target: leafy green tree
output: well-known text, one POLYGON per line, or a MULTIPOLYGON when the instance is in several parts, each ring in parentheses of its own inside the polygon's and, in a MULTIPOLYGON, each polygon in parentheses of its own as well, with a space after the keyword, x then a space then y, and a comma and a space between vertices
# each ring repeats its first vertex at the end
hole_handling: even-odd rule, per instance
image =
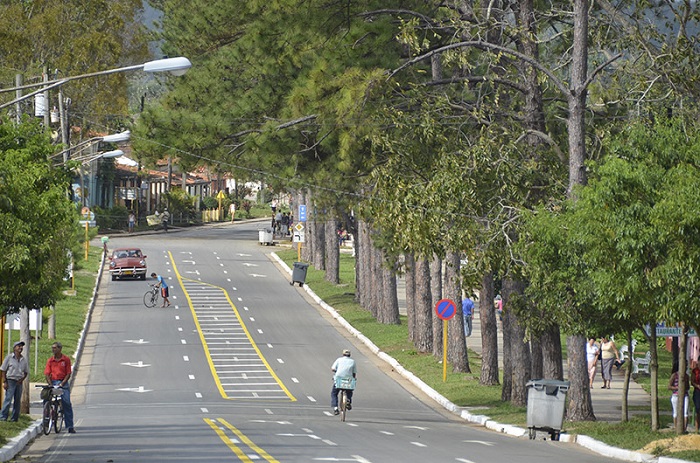
POLYGON ((37 123, 29 120, 17 125, 5 120, 0 123, 0 253, 4 256, 0 263, 0 306, 4 312, 15 312, 24 307, 34 309, 50 306, 59 297, 69 260, 68 251, 76 244, 77 216, 74 207, 66 194, 69 177, 66 171, 53 167, 47 159, 53 148, 43 130, 37 123))
MULTIPOLYGON (((23 75, 25 84, 35 83, 41 80, 43 69, 48 69, 50 79, 79 75, 145 62, 148 57, 148 38, 145 27, 142 23, 143 4, 141 0, 120 0, 116 1, 96 0, 71 0, 56 2, 43 0, 31 1, 12 0, 0 3, 0 78, 7 88, 17 72, 23 75)), ((70 82, 63 86, 64 96, 71 98, 70 117, 88 119, 91 123, 106 124, 117 127, 125 122, 127 112, 127 74, 119 73, 112 75, 70 82)), ((30 113, 31 102, 27 100, 24 112, 30 113)), ((2 95, 4 99, 13 99, 14 93, 2 95)), ((50 103, 50 108, 58 103, 50 103)))

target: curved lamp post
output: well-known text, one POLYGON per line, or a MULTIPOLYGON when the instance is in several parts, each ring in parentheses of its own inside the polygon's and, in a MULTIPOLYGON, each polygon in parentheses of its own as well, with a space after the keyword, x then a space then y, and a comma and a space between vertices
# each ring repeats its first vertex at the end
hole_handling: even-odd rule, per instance
POLYGON ((62 157, 62 163, 64 163, 70 159, 70 153, 79 153, 89 148, 96 143, 102 142, 109 143, 121 143, 129 140, 131 132, 127 130, 122 132, 99 137, 94 137, 79 143, 50 156, 51 159, 62 157))
POLYGON ((131 71, 140 70, 151 73, 162 72, 169 72, 180 77, 191 67, 191 63, 186 57, 178 57, 176 58, 169 58, 152 61, 142 64, 101 71, 49 81, 25 85, 16 87, 0 89, 0 93, 27 89, 41 87, 41 88, 6 103, 0 104, 0 109, 4 108, 43 92, 60 86, 70 81, 99 76, 131 71))

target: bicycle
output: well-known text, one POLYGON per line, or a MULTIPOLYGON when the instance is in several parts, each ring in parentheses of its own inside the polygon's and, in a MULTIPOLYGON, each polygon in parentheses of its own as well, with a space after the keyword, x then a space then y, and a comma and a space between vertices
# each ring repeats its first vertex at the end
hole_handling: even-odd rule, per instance
POLYGON ((143 299, 144 305, 148 308, 152 308, 156 306, 158 302, 159 294, 159 289, 158 285, 154 284, 150 284, 151 289, 145 293, 143 299))
POLYGON ((42 414, 42 428, 44 435, 50 434, 52 427, 57 434, 61 432, 64 422, 64 414, 62 398, 63 388, 59 386, 45 385, 37 385, 36 388, 42 388, 41 397, 44 400, 42 414))
POLYGON ((346 419, 346 413, 351 409, 348 398, 347 394, 348 390, 354 390, 356 385, 356 378, 336 378, 336 388, 338 391, 338 407, 341 420, 343 423, 346 419))

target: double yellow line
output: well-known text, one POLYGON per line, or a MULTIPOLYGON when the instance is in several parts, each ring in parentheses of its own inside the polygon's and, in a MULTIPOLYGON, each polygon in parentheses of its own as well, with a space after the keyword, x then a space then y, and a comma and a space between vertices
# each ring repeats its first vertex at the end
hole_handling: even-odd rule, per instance
POLYGON ((221 290, 225 296, 251 345, 266 368, 272 377, 287 397, 292 401, 296 401, 296 399, 286 387, 274 371, 257 345, 252 337, 235 305, 224 288, 214 285, 195 280, 185 278, 179 272, 171 252, 167 251, 174 271, 186 298, 192 314, 193 319, 206 355, 209 366, 218 389, 223 399, 230 399, 226 393, 217 372, 210 353, 208 345, 205 338, 190 296, 184 286, 183 281, 187 280, 197 284, 205 285, 211 287, 221 290))
POLYGON ((234 452, 241 462, 248 463, 253 463, 253 460, 228 436, 225 431, 218 423, 219 423, 229 430, 246 446, 270 463, 280 463, 276 459, 271 456, 265 451, 254 443, 238 429, 225 420, 220 418, 215 421, 204 417, 204 420, 216 433, 225 444, 234 452))

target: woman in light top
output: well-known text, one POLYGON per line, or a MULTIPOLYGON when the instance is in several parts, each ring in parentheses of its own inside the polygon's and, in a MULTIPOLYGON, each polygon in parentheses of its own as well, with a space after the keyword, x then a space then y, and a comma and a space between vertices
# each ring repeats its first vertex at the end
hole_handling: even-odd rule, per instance
POLYGON ((589 387, 592 388, 599 354, 600 350, 599 346, 596 343, 594 338, 590 338, 586 346, 589 380, 589 387))

